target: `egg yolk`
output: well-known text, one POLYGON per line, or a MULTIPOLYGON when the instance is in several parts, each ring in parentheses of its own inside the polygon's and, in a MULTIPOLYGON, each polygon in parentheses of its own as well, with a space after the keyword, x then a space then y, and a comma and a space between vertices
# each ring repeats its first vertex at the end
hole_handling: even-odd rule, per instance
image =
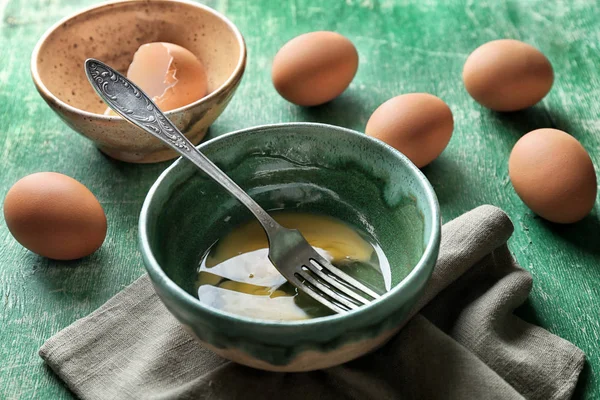
MULTIPOLYGON (((201 261, 197 283, 199 299, 206 304, 221 310, 258 319, 285 320, 300 320, 329 314, 330 311, 288 283, 268 259, 268 240, 262 228, 255 220, 238 227, 217 242, 204 256, 201 261)), ((312 246, 324 257, 339 268, 380 292, 388 290, 391 283, 391 273, 388 262, 378 245, 366 234, 334 218, 314 214, 287 212, 276 212, 271 215, 283 226, 298 229, 312 246)))

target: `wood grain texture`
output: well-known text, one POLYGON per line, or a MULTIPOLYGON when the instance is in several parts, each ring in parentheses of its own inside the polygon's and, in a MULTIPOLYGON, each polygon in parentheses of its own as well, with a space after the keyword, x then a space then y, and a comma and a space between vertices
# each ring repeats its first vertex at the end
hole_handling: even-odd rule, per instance
MULTIPOLYGON (((298 0, 276 3, 269 0, 214 0, 206 3, 227 15, 242 30, 248 45, 248 66, 243 82, 231 104, 210 130, 209 139, 229 131, 261 124, 292 121, 319 121, 362 130, 373 110, 390 97, 407 92, 429 92, 447 101, 455 116, 454 137, 441 157, 423 170, 437 191, 445 221, 486 202, 505 209, 515 224, 515 233, 509 244, 516 258, 534 276, 534 287, 528 303, 518 311, 525 318, 578 345, 589 358, 575 398, 600 399, 600 227, 598 201, 592 215, 575 225, 558 226, 539 219, 520 202, 508 180, 507 161, 512 146, 522 134, 539 127, 554 127, 571 133, 588 149, 598 171, 600 164, 600 56, 600 5, 593 0, 565 1, 357 0, 336 1, 298 0), (461 81, 462 66, 469 53, 482 43, 499 38, 516 38, 542 49, 555 67, 556 81, 551 93, 539 105, 520 113, 500 114, 483 109, 470 98, 461 81), (313 30, 335 30, 353 40, 360 54, 359 71, 350 88, 335 101, 317 108, 299 108, 278 97, 270 81, 270 64, 279 47, 294 36, 313 30)), ((137 217, 147 190, 168 163, 153 165, 130 165, 105 158, 92 144, 66 127, 37 95, 29 75, 29 58, 36 41, 48 27, 62 17, 97 1, 63 0, 0 0, 0 153, 2 165, 0 200, 19 177, 38 171, 57 171, 78 179, 98 197, 107 214, 109 227, 105 245, 94 255, 75 262, 53 262, 31 254, 13 240, 2 218, 0 225, 0 399, 69 399, 72 395, 43 364, 36 351, 48 337, 92 311, 144 272, 137 246, 137 217)))

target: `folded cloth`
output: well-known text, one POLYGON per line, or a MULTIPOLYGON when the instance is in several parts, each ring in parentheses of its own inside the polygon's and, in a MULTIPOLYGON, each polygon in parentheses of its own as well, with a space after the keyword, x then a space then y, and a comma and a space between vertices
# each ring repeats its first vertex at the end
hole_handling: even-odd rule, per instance
POLYGON ((514 229, 507 215, 496 207, 482 206, 444 225, 439 259, 425 293, 402 330, 379 350, 343 365, 319 371, 300 373, 278 373, 256 370, 227 361, 203 348, 180 327, 155 294, 148 277, 144 275, 90 315, 77 321, 48 340, 39 351, 40 355, 77 396, 83 399, 300 399, 315 398, 340 399, 566 399, 571 396, 584 363, 584 353, 572 344, 513 315, 513 310, 525 301, 532 286, 531 275, 516 264, 505 244, 514 229))

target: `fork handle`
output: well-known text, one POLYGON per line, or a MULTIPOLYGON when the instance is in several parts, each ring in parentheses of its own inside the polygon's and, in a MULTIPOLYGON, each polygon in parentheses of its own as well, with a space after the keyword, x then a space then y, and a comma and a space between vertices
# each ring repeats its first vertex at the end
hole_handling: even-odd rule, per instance
POLYGON ((276 233, 280 226, 270 215, 228 176, 194 146, 172 123, 160 110, 152 100, 136 85, 121 74, 100 61, 90 58, 85 61, 85 72, 94 89, 108 106, 128 121, 162 141, 198 167, 250 210, 259 221, 270 238, 276 233))

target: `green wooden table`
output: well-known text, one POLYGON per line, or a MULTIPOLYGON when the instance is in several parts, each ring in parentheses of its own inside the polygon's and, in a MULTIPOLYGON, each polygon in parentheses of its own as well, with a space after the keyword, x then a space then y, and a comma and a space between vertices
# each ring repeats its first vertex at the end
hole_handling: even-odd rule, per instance
MULTIPOLYGON (((363 130, 372 110, 390 97, 407 92, 431 92, 448 102, 455 116, 455 131, 449 146, 439 159, 424 170, 438 194, 445 221, 486 202, 503 208, 512 218, 516 229, 509 245, 520 264, 534 275, 534 287, 528 302, 517 312, 525 318, 578 345, 589 357, 575 397, 600 400, 600 227, 598 202, 591 216, 572 226, 555 226, 534 216, 515 195, 507 175, 507 159, 512 146, 521 135, 538 127, 554 127, 572 133, 590 152, 598 173, 600 162, 600 4, 591 0, 549 2, 545 0, 474 1, 412 0, 292 0, 278 4, 270 0, 213 0, 206 3, 229 16, 246 37, 249 58, 246 74, 234 100, 210 130, 209 138, 231 131, 260 124, 293 121, 317 121, 363 130), (527 111, 503 115, 486 110, 470 99, 461 82, 462 65, 470 52, 480 44, 498 38, 516 38, 537 46, 549 57, 556 71, 556 84, 542 103, 527 111), (335 30, 349 37, 357 46, 361 59, 358 74, 350 87, 340 98, 322 107, 306 109, 290 105, 277 95, 270 82, 270 64, 278 48, 292 37, 311 30, 335 30)), ((99 306, 144 272, 137 246, 137 219, 146 191, 168 163, 153 165, 131 165, 106 158, 88 141, 65 126, 36 93, 28 72, 31 51, 41 34, 57 20, 97 1, 87 0, 0 0, 0 151, 1 169, 0 200, 16 180, 35 171, 57 171, 78 179, 95 193, 107 213, 109 227, 107 238, 101 250, 86 259, 70 262, 54 262, 37 256, 22 248, 8 232, 4 220, 0 220, 0 399, 72 398, 70 393, 40 360, 36 351, 47 338, 99 306)))

